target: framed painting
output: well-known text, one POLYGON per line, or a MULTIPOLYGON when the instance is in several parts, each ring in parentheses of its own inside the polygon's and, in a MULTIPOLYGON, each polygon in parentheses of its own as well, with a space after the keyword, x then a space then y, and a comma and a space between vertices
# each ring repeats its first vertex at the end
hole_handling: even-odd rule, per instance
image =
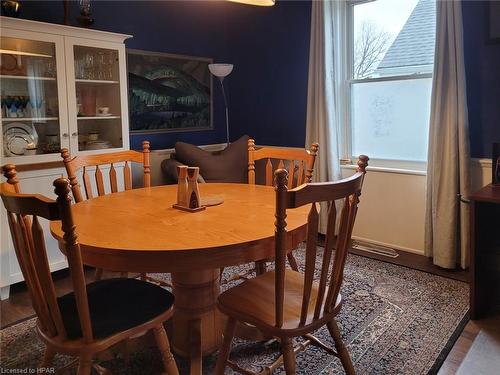
POLYGON ((130 132, 135 134, 206 130, 212 129, 213 122, 212 77, 207 66, 214 60, 207 58, 186 56, 127 49, 127 56, 129 109, 130 115, 130 132))

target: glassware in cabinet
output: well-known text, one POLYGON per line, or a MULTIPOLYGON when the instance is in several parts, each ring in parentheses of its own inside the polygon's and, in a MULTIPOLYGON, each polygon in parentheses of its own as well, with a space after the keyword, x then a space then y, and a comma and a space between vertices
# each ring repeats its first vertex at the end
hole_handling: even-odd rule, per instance
POLYGON ((59 152, 61 141, 61 136, 59 116, 58 81, 56 58, 56 46, 55 42, 33 40, 1 35, 0 40, 0 91, 1 105, 0 118, 2 131, 3 151, 3 157, 16 157, 40 154, 47 154, 59 152))
POLYGON ((117 50, 77 45, 74 48, 74 63, 76 96, 77 100, 76 105, 78 136, 78 151, 106 149, 123 147, 121 109, 120 80, 119 76, 120 68, 119 54, 117 50))

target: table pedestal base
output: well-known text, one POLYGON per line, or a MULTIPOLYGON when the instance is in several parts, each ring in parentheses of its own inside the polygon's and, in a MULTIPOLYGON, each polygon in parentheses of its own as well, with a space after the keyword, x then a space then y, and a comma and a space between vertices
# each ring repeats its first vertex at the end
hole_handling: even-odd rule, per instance
POLYGON ((216 306, 217 297, 220 293, 219 276, 219 269, 191 272, 182 272, 172 273, 173 294, 175 295, 174 312, 172 320, 173 334, 171 345, 174 353, 190 359, 190 374, 202 374, 202 356, 215 352, 222 343, 223 323, 222 317, 216 306))

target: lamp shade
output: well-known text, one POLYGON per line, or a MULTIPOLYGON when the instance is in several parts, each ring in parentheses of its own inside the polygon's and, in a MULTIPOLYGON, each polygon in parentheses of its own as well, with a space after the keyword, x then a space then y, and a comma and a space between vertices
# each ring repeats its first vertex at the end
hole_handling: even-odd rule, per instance
POLYGON ((225 77, 231 73, 233 69, 233 64, 209 64, 208 66, 211 73, 215 76, 220 78, 224 78, 225 77))
POLYGON ((275 0, 230 0, 228 1, 234 2, 251 5, 262 6, 274 6, 275 4, 275 0))

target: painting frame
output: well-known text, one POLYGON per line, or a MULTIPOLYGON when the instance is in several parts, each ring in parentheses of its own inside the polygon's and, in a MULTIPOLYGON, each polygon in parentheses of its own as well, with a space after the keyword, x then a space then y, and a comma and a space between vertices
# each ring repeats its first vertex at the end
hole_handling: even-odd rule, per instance
MULTIPOLYGON (((151 51, 135 49, 126 49, 127 59, 128 94, 129 106, 129 128, 130 134, 136 135, 145 134, 159 134, 166 133, 187 132, 208 131, 214 129, 214 111, 213 88, 213 77, 208 69, 208 65, 213 63, 213 58, 178 54, 151 51), (133 62, 131 65, 131 56, 136 56, 138 59, 142 58, 146 60, 149 58, 153 60, 162 59, 164 64, 175 66, 183 61, 194 62, 200 62, 206 64, 207 89, 209 90, 208 97, 209 102, 206 106, 210 114, 207 117, 208 125, 204 126, 178 127, 166 127, 150 129, 140 127, 136 123, 136 116, 142 115, 138 112, 135 112, 133 101, 131 99, 133 91, 137 89, 134 85, 133 75, 138 76, 133 72, 137 72, 138 67, 133 62)), ((189 72, 182 71, 188 76, 189 72)), ((191 79, 195 79, 192 75, 191 79)), ((154 114, 156 112, 149 112, 154 114)))

